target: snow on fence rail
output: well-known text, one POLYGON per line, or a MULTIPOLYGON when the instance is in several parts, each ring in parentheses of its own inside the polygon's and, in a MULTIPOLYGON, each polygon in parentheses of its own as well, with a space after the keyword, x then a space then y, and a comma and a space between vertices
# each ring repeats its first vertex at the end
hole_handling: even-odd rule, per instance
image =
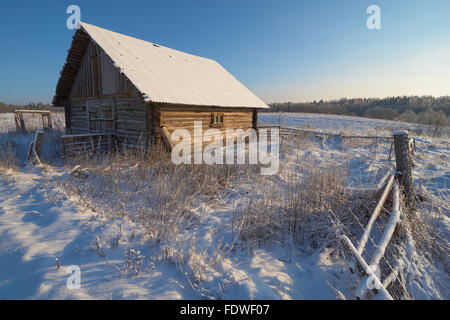
POLYGON ((276 126, 258 126, 258 129, 278 129, 281 135, 286 135, 294 133, 302 134, 306 134, 316 136, 339 137, 342 139, 372 139, 387 140, 391 140, 394 138, 391 136, 365 136, 347 135, 317 131, 295 128, 276 126))
POLYGON ((363 289, 359 288, 357 294, 358 298, 362 297, 370 284, 369 280, 373 280, 374 287, 381 291, 384 299, 389 300, 393 300, 393 298, 387 290, 373 269, 373 267, 369 266, 362 256, 358 252, 356 248, 355 248, 353 244, 347 236, 343 235, 342 239, 344 243, 349 249, 353 254, 360 265, 369 277, 366 277, 362 283, 363 285, 363 289), (369 278, 372 277, 372 279, 369 278))
POLYGON ((401 267, 398 263, 389 275, 381 282, 380 275, 375 274, 375 270, 379 270, 379 264, 385 253, 394 233, 395 229, 401 218, 402 210, 402 204, 400 196, 400 189, 399 185, 402 185, 406 195, 408 210, 415 210, 415 199, 414 188, 412 180, 411 163, 410 140, 406 131, 396 131, 393 135, 396 153, 396 169, 390 176, 386 183, 385 188, 371 216, 357 247, 357 249, 348 237, 344 235, 341 238, 343 242, 349 249, 366 275, 361 280, 361 285, 359 286, 355 295, 358 298, 363 298, 368 289, 378 289, 378 298, 387 299, 393 299, 387 290, 387 286, 391 284, 396 278, 401 267), (393 197, 393 206, 389 220, 384 230, 373 254, 371 258, 370 265, 365 261, 362 255, 372 232, 373 226, 381 211, 391 190, 393 197))
POLYGON ((357 251, 360 255, 362 253, 368 240, 374 224, 379 215, 388 196, 392 188, 395 178, 395 174, 391 174, 389 180, 386 185, 385 189, 370 218, 362 237, 359 243, 357 251))
POLYGON ((393 209, 388 223, 382 235, 378 245, 375 253, 372 258, 371 264, 378 265, 381 259, 382 258, 395 230, 396 225, 400 220, 401 211, 400 206, 400 202, 399 187, 398 182, 395 182, 393 192, 393 209))
POLYGON ((364 297, 365 293, 368 289, 375 289, 379 290, 379 298, 391 300, 393 299, 387 290, 387 287, 395 276, 392 276, 393 273, 386 277, 385 281, 381 282, 381 277, 374 272, 379 269, 378 265, 385 254, 386 249, 393 236, 396 226, 400 220, 401 212, 399 185, 398 181, 395 181, 394 173, 387 183, 385 190, 372 215, 357 248, 353 244, 347 236, 343 235, 342 240, 352 253, 367 276, 361 279, 361 285, 357 288, 356 297, 360 299, 364 297), (390 218, 378 243, 376 246, 376 250, 372 257, 369 265, 362 256, 371 232, 373 224, 377 217, 388 195, 393 187, 393 207, 390 218))

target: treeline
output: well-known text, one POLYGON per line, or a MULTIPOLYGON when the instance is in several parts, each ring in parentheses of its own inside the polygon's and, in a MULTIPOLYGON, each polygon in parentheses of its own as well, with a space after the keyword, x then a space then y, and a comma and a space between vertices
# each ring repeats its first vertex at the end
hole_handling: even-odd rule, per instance
POLYGON ((381 99, 377 98, 344 99, 327 101, 322 100, 318 101, 294 103, 290 102, 270 104, 271 108, 268 112, 296 112, 326 114, 346 115, 373 118, 395 120, 418 123, 429 125, 449 126, 450 106, 450 96, 439 97, 437 98, 430 96, 406 96, 398 97, 390 97, 381 99))
POLYGON ((54 107, 54 106, 48 104, 38 103, 29 103, 25 105, 18 105, 8 104, 0 102, 0 113, 6 113, 13 112, 16 110, 48 110, 54 112, 63 112, 63 108, 54 107))

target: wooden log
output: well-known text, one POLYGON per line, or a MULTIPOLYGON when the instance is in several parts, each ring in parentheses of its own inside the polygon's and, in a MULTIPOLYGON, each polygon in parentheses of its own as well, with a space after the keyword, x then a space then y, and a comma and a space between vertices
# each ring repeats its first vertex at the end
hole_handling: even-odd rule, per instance
POLYGON ((42 162, 39 155, 37 153, 35 148, 33 148, 33 152, 35 160, 36 163, 37 161, 37 164, 42 164, 42 162))
POLYGON ((170 137, 170 135, 166 127, 162 126, 161 129, 161 134, 163 141, 167 148, 170 153, 174 147, 170 137))
MULTIPOLYGON (((366 274, 370 274, 374 278, 376 286, 377 286, 383 295, 382 299, 383 298, 387 300, 393 300, 392 296, 389 293, 383 285, 380 280, 375 274, 371 274, 373 271, 359 253, 350 240, 347 236, 343 235, 341 238, 343 242, 353 254, 359 264, 366 273, 366 274)), ((367 285, 366 288, 364 289, 367 289, 367 285)))
POLYGON ((398 182, 395 182, 394 186, 393 195, 393 210, 391 216, 387 225, 385 229, 377 246, 376 252, 373 254, 371 262, 372 265, 379 265, 381 258, 385 255, 385 251, 391 239, 397 225, 400 220, 401 210, 400 206, 400 202, 399 189, 398 182))
POLYGON ((52 113, 50 111, 36 110, 18 110, 14 111, 17 113, 21 113, 24 114, 22 113, 37 114, 48 114, 52 113))
POLYGON ((384 140, 392 140, 392 137, 386 136, 342 136, 343 139, 367 139, 384 140))
POLYGON ((398 176, 400 183, 403 187, 407 198, 408 204, 409 209, 415 211, 416 207, 414 186, 412 176, 412 162, 410 150, 409 135, 408 131, 400 130, 394 132, 394 144, 396 159, 396 167, 398 176))
POLYGON ((85 179, 89 178, 89 173, 87 171, 83 170, 82 170, 80 165, 76 165, 70 172, 70 174, 76 176, 80 178, 85 179))

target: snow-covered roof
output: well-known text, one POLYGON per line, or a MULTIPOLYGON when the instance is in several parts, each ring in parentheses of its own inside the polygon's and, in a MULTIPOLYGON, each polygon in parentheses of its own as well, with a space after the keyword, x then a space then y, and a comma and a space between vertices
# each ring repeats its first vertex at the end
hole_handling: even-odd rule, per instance
MULTIPOLYGON (((193 55, 114 32, 85 23, 80 23, 79 27, 87 33, 91 39, 100 46, 111 59, 115 65, 134 85, 143 95, 144 99, 149 102, 206 106, 265 108, 270 108, 214 60, 193 55)), ((59 100, 58 90, 54 102, 59 100)))

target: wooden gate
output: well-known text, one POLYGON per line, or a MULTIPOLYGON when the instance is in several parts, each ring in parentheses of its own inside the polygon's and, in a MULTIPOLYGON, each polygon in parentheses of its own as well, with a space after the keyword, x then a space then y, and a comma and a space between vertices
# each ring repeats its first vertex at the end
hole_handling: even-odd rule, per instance
POLYGON ((91 100, 87 102, 86 109, 89 125, 88 123, 89 133, 96 133, 111 134, 115 133, 115 123, 116 117, 115 106, 115 102, 113 98, 106 99, 91 100))

